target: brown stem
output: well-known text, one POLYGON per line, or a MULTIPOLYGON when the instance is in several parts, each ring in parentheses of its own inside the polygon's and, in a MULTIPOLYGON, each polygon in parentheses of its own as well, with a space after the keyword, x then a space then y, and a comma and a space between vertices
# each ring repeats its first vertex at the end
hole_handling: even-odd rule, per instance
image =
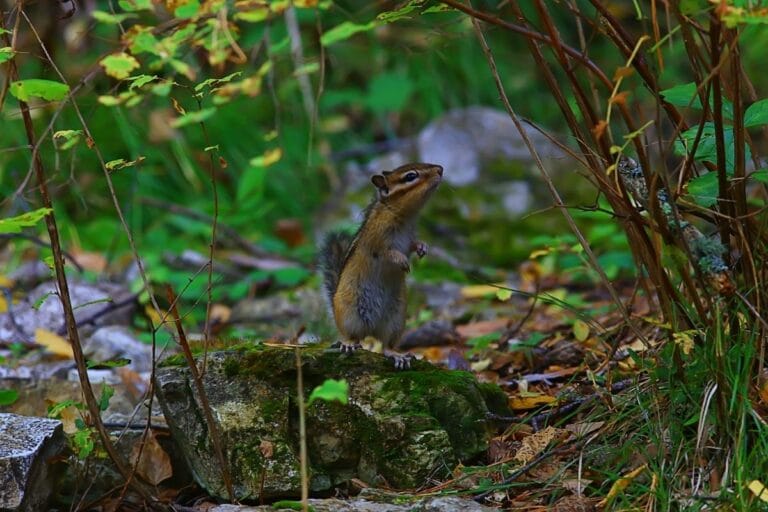
MULTIPOLYGON (((130 486, 143 497, 150 506, 161 507, 160 503, 150 493, 148 489, 134 478, 121 454, 117 452, 101 419, 100 408, 90 381, 74 314, 65 270, 64 254, 62 249, 52 203, 48 190, 44 166, 38 153, 33 153, 33 164, 39 191, 44 207, 52 209, 44 218, 50 240, 59 297, 62 305, 68 340, 70 341, 83 395, 90 417, 90 421, 96 430, 105 450, 119 472, 130 486)), ((36 140, 33 122, 27 102, 18 99, 27 139, 31 147, 36 147, 36 140)), ((18 70, 14 57, 8 61, 9 77, 14 81, 19 80, 18 70)), ((6 45, 11 46, 8 36, 3 34, 6 45)), ((0 29, 3 24, 0 18, 0 29)), ((23 7, 18 3, 19 10, 23 7)))
POLYGON ((205 388, 202 381, 202 377, 186 337, 177 308, 177 298, 169 285, 166 289, 168 302, 172 304, 170 310, 177 332, 180 345, 191 374, 200 402, 200 407, 203 411, 214 452, 218 460, 222 474, 222 478, 231 502, 235 502, 234 489, 219 430, 215 421, 205 388))

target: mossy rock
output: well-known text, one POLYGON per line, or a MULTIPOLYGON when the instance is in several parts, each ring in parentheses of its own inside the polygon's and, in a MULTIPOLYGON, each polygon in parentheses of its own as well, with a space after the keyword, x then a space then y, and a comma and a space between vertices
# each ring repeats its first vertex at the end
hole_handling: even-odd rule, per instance
MULTIPOLYGON (((457 463, 470 461, 486 451, 493 427, 487 420, 489 409, 504 414, 499 389, 479 384, 470 373, 438 369, 426 362, 415 361, 410 371, 396 371, 388 358, 366 351, 344 354, 318 346, 301 349, 302 367, 306 400, 313 388, 327 379, 346 379, 349 384, 349 403, 316 401, 307 408, 307 442, 310 465, 310 488, 315 491, 326 491, 354 477, 374 485, 383 483, 398 488, 414 488, 435 477, 446 476, 457 463)), ((209 354, 203 382, 223 442, 238 501, 300 496, 298 407, 296 401, 296 355, 294 349, 256 345, 209 354)), ((199 397, 188 368, 173 361, 156 370, 158 397, 169 425, 198 483, 215 496, 227 498, 219 464, 214 452, 199 397)))

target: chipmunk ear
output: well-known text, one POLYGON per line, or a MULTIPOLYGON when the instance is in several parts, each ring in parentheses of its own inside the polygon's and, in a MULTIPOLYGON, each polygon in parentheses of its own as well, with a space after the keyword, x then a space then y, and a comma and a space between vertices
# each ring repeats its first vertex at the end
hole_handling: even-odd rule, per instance
POLYGON ((377 174, 371 177, 371 181, 376 188, 378 189, 381 194, 385 195, 388 193, 388 189, 386 179, 383 175, 377 174))

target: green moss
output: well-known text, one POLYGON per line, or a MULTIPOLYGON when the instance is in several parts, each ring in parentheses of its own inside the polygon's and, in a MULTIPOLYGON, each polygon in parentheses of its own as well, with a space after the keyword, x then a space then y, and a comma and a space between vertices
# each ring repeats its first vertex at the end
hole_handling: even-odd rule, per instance
POLYGON ((482 395, 486 405, 491 413, 501 416, 508 416, 512 414, 511 410, 508 403, 508 398, 505 392, 497 385, 493 383, 478 383, 478 387, 482 395))
POLYGON ((169 367, 177 367, 186 366, 186 357, 182 354, 176 354, 168 357, 158 363, 157 366, 158 368, 169 367))

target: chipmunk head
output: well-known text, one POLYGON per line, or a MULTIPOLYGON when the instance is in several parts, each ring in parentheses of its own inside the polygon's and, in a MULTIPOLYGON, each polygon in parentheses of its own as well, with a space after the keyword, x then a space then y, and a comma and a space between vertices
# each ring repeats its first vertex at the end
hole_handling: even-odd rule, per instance
POLYGON ((426 163, 411 163, 399 167, 391 171, 385 171, 381 174, 374 175, 371 179, 378 192, 379 201, 391 205, 396 205, 403 213, 408 214, 416 213, 423 205, 442 180, 443 168, 438 165, 426 163))

